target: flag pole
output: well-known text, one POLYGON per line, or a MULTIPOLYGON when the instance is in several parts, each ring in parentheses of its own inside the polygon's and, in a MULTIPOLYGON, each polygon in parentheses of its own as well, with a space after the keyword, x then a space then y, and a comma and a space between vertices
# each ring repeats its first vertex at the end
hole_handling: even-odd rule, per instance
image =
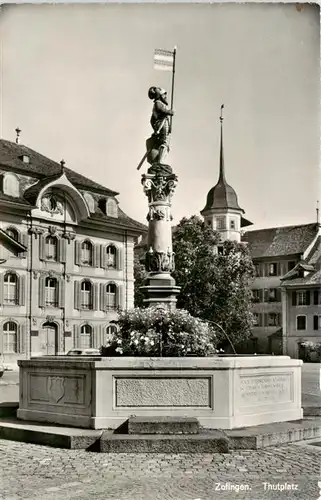
MULTIPOLYGON (((175 74, 176 54, 176 47, 175 45, 173 52, 173 62, 172 79, 171 98, 171 109, 173 109, 174 96, 174 92, 175 74)), ((173 132, 172 131, 172 117, 173 119, 172 115, 170 118, 170 122, 169 133, 173 132)))

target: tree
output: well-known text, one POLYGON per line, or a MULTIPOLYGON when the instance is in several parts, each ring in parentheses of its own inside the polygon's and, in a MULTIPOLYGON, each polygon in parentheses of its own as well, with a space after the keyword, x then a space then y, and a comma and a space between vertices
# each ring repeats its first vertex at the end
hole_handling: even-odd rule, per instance
MULTIPOLYGON (((173 249, 175 253, 175 262, 176 268, 173 274, 177 285, 182 288, 178 297, 177 307, 188 310, 192 315, 219 325, 216 330, 220 342, 219 347, 225 348, 229 343, 223 331, 225 332, 235 347, 236 351, 240 351, 242 346, 251 336, 251 330, 253 319, 251 312, 252 295, 250 289, 250 285, 254 277, 254 269, 252 261, 246 246, 242 243, 228 241, 221 243, 219 235, 208 226, 196 215, 189 218, 183 218, 173 230, 173 249)), ((135 273, 136 283, 136 291, 142 284, 142 279, 145 275, 141 268, 136 267, 135 273)))

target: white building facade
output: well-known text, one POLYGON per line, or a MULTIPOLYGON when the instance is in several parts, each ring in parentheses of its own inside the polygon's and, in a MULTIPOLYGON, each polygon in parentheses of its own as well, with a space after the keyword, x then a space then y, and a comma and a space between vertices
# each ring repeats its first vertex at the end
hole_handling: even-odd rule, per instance
POLYGON ((116 320, 119 309, 128 309, 134 306, 133 250, 135 242, 140 235, 145 232, 145 226, 127 216, 120 208, 114 192, 68 169, 22 145, 0 140, 0 174, 2 182, 0 188, 0 349, 4 365, 16 364, 16 360, 38 355, 66 353, 71 347, 99 347, 104 344, 108 332, 115 327, 111 321, 116 320))

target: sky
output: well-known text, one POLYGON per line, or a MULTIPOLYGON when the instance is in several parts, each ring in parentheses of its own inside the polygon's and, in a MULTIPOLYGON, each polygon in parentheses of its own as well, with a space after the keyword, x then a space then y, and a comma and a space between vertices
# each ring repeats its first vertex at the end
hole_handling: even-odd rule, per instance
POLYGON ((320 42, 319 7, 307 4, 214 4, 80 4, 4 5, 0 11, 1 62, 1 95, 0 136, 5 139, 15 141, 15 127, 20 126, 22 143, 58 162, 64 158, 68 167, 120 193, 118 197, 122 209, 134 219, 146 223, 147 201, 141 186, 141 174, 148 168, 146 162, 140 172, 136 168, 145 151, 145 141, 152 132, 149 121, 153 104, 147 95, 150 85, 162 86, 170 91, 172 73, 153 70, 154 48, 171 49, 177 45, 173 127, 170 153, 166 161, 171 165, 179 180, 173 200, 174 225, 184 216, 198 215, 205 205, 207 192, 217 182, 219 163, 220 104, 224 103, 224 150, 227 182, 237 191, 239 204, 245 211, 245 217, 254 223, 251 229, 314 222, 316 218, 316 205, 320 195, 320 42))

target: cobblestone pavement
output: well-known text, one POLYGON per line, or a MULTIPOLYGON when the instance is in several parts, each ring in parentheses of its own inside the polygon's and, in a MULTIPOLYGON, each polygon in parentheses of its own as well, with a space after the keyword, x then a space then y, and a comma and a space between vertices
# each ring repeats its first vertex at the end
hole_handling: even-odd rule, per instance
POLYGON ((0 500, 7 500, 86 500, 90 499, 101 500, 209 500, 216 499, 269 500, 284 499, 317 500, 319 496, 318 480, 320 482, 321 448, 300 444, 285 445, 256 451, 236 451, 229 454, 198 455, 180 454, 104 454, 88 452, 81 450, 63 450, 37 445, 0 440, 0 500))

